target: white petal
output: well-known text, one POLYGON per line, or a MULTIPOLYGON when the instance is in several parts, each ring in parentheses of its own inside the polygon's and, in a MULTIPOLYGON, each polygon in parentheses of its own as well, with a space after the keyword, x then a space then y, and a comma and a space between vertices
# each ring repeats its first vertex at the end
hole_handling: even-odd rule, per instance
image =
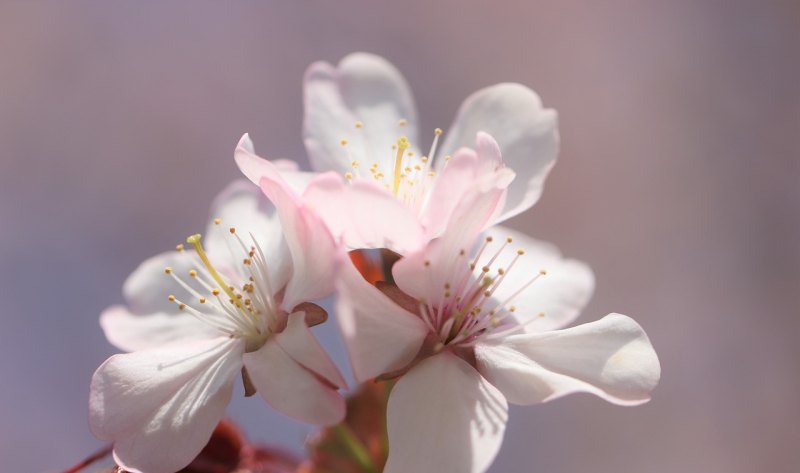
POLYGON ((139 315, 131 314, 127 308, 120 306, 112 306, 104 311, 100 317, 100 324, 106 337, 111 344, 124 351, 133 351, 156 347, 179 340, 213 338, 220 336, 220 331, 190 315, 186 313, 171 314, 157 313, 150 315, 139 315))
POLYGON ((299 194, 303 192, 308 184, 317 174, 312 172, 303 172, 297 170, 298 166, 294 161, 282 160, 277 160, 269 161, 258 156, 255 153, 253 144, 248 134, 244 134, 237 145, 234 156, 238 167, 243 174, 253 183, 258 186, 262 177, 275 174, 279 174, 289 187, 295 192, 299 194))
POLYGON ((132 314, 178 313, 176 303, 168 301, 168 296, 173 293, 179 300, 191 300, 192 296, 182 288, 165 273, 165 268, 171 267, 175 274, 187 279, 190 270, 197 267, 198 261, 193 251, 169 251, 152 257, 142 262, 136 270, 128 277, 123 286, 123 293, 132 314))
POLYGON ((305 422, 322 425, 331 425, 337 423, 343 419, 345 412, 345 401, 336 391, 298 363, 282 349, 276 340, 270 338, 265 345, 256 351, 244 354, 244 363, 253 384, 266 402, 276 410, 286 415, 305 422))
POLYGON ((388 248, 401 253, 417 248, 424 240, 424 230, 413 212, 401 203, 390 193, 375 183, 357 180, 347 186, 341 177, 329 173, 316 178, 308 187, 303 197, 305 202, 316 211, 326 223, 334 235, 341 236, 349 248, 388 248))
POLYGON ((240 273, 242 266, 241 261, 245 256, 239 245, 229 231, 230 227, 235 227, 237 233, 247 246, 251 245, 251 234, 258 243, 267 259, 267 270, 271 285, 277 290, 287 284, 291 269, 291 261, 289 251, 284 240, 282 227, 275 208, 258 186, 243 180, 238 180, 227 186, 215 199, 211 211, 212 220, 208 224, 204 238, 207 251, 215 263, 219 262, 229 271, 240 273), (221 224, 215 224, 213 218, 220 218, 221 224))
POLYGON ((534 334, 513 335, 491 344, 481 344, 474 348, 479 371, 513 403, 525 405, 548 401, 575 392, 588 392, 615 404, 634 405, 648 401, 660 377, 660 366, 657 355, 643 329, 631 318, 618 314, 611 314, 598 321, 563 330, 534 334))
POLYGON ((233 382, 241 367, 242 341, 233 339, 221 338, 176 344, 133 353, 113 356, 100 366, 92 378, 90 398, 90 428, 97 438, 114 441, 114 456, 117 462, 127 470, 151 473, 171 473, 185 467, 204 447, 222 416, 231 396, 233 382))
POLYGON ((507 404, 502 394, 466 362, 446 352, 427 359, 415 367, 398 381, 390 395, 387 414, 387 422, 390 451, 384 473, 398 473, 417 472, 424 473, 477 473, 486 471, 495 457, 501 445, 507 420, 507 404))
MULTIPOLYGON (((498 247, 506 238, 511 237, 512 241, 491 267, 495 271, 499 268, 508 268, 518 249, 524 250, 524 255, 520 256, 512 269, 506 273, 502 282, 494 292, 493 298, 496 303, 505 302, 534 277, 541 270, 545 270, 546 274, 540 277, 512 300, 509 306, 514 306, 516 319, 525 325, 525 331, 538 332, 558 329, 568 325, 577 318, 588 302, 593 292, 595 279, 591 270, 585 263, 571 259, 564 259, 555 245, 534 239, 520 232, 501 226, 494 226, 485 233, 494 237, 494 247, 498 247)), ((494 253, 490 247, 476 267, 481 268, 494 253)))
POLYGON ((557 114, 554 110, 543 108, 539 97, 534 91, 520 84, 504 83, 485 88, 471 95, 463 103, 441 149, 441 156, 452 153, 461 146, 472 146, 478 132, 487 132, 496 139, 502 152, 505 164, 516 172, 518 178, 510 185, 505 211, 500 220, 516 215, 532 206, 541 195, 545 178, 555 162, 558 150, 557 114))
POLYGON ((336 387, 345 388, 346 382, 336 366, 311 332, 305 321, 305 312, 297 312, 290 315, 285 330, 276 335, 275 339, 284 351, 290 355, 295 361, 324 378, 336 387))
POLYGON ((404 367, 413 360, 423 343, 428 331, 424 323, 415 315, 405 310, 390 300, 376 288, 364 280, 351 264, 345 263, 342 267, 337 285, 338 294, 337 317, 348 351, 355 378, 361 382, 404 367))
POLYGON ((318 171, 332 170, 342 173, 351 169, 351 160, 357 160, 368 166, 375 162, 384 170, 391 166, 393 155, 391 147, 401 135, 406 135, 416 145, 416 112, 411 93, 406 81, 395 67, 381 57, 363 53, 355 53, 345 57, 336 68, 325 62, 318 62, 311 65, 305 74, 304 93, 305 98, 304 139, 312 167, 318 171), (408 120, 404 127, 397 126, 401 119, 408 120), (340 143, 344 138, 348 141, 347 150, 340 143), (363 128, 357 129, 355 125, 357 121, 363 122, 363 128))

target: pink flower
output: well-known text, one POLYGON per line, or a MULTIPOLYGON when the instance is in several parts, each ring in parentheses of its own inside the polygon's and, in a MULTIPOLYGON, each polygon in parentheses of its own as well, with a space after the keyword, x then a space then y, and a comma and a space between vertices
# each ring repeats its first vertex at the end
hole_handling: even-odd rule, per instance
POLYGON ((575 392, 589 392, 615 404, 633 405, 645 402, 661 376, 658 358, 641 326, 625 315, 611 314, 595 322, 568 328, 562 328, 574 320, 589 298, 595 283, 590 269, 578 261, 563 259, 556 248, 502 227, 493 227, 483 239, 480 234, 503 196, 502 189, 473 194, 459 204, 443 236, 397 262, 393 269, 395 284, 368 285, 350 265, 343 265, 339 286, 338 316, 356 378, 361 382, 374 377, 400 377, 390 395, 387 418, 390 450, 385 472, 458 473, 486 471, 500 448, 507 418, 507 402, 524 405, 544 402, 575 392))
POLYGON ((300 203, 288 188, 273 186, 270 204, 257 187, 243 181, 232 184, 218 197, 213 210, 217 217, 209 224, 204 248, 199 234, 187 239, 193 248, 159 255, 144 262, 127 280, 124 289, 128 307, 110 307, 100 318, 108 340, 129 353, 112 356, 98 368, 92 379, 90 399, 90 428, 97 438, 113 441, 115 461, 129 472, 168 473, 182 469, 202 450, 230 400, 235 379, 241 375, 247 396, 258 392, 270 406, 289 416, 311 423, 330 425, 342 420, 346 405, 336 389, 346 385, 340 373, 308 328, 325 320, 326 312, 309 301, 327 296, 333 290, 337 245, 319 218, 300 203))
MULTIPOLYGON (((313 169, 319 172, 333 171, 308 189, 304 199, 316 208, 336 235, 342 235, 350 248, 386 247, 401 253, 411 250, 440 235, 449 221, 455 204, 468 192, 479 186, 508 187, 507 197, 490 223, 496 223, 518 214, 532 206, 541 194, 545 178, 555 161, 558 147, 555 111, 543 108, 539 96, 521 84, 499 84, 476 92, 464 102, 448 132, 437 129, 433 132, 431 146, 423 148, 417 127, 416 107, 406 81, 395 67, 381 57, 363 53, 355 53, 344 58, 336 68, 325 62, 313 63, 306 72, 304 89, 305 101, 304 139, 313 169), (399 237, 395 229, 401 226, 404 234, 399 237)), ((244 173, 255 183, 260 183, 260 168, 253 156, 245 156, 252 146, 243 146, 237 160, 244 173)), ((312 178, 309 174, 296 173, 287 178, 303 185, 312 178)))

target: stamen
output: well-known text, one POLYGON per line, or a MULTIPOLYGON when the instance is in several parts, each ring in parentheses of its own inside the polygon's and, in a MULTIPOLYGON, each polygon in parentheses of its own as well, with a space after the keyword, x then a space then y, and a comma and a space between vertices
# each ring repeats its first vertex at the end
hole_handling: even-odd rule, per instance
POLYGON ((402 162, 403 155, 406 149, 410 146, 408 138, 405 136, 401 136, 397 142, 397 153, 395 158, 394 181, 393 193, 396 196, 398 192, 401 178, 402 162))

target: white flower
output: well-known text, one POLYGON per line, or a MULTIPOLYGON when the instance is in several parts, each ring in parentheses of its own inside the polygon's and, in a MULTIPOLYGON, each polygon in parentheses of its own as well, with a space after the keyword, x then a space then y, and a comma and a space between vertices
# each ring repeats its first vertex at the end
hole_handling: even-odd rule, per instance
POLYGON ((356 378, 361 382, 374 377, 400 377, 390 395, 387 417, 390 451, 384 473, 477 473, 487 470, 501 446, 507 418, 507 402, 525 405, 548 401, 573 392, 589 392, 616 404, 633 405, 647 401, 661 374, 658 359, 643 329, 630 318, 614 313, 594 322, 565 329, 587 302, 595 283, 590 269, 580 262, 563 259, 556 248, 499 226, 489 229, 489 236, 478 238, 502 197, 502 189, 474 195, 460 203, 442 237, 399 260, 393 267, 394 285, 383 283, 371 286, 349 265, 343 265, 339 286, 338 316, 356 378))
MULTIPOLYGON (((304 139, 313 169, 318 172, 333 171, 334 175, 315 180, 305 191, 304 200, 317 209, 335 235, 342 235, 351 248, 388 247, 403 254, 440 235, 448 223, 457 202, 474 189, 492 186, 507 188, 507 196, 491 223, 502 221, 531 207, 541 195, 544 180, 555 161, 558 147, 555 111, 543 108, 539 97, 524 85, 507 83, 495 85, 474 93, 463 103, 451 127, 444 135, 441 129, 432 130, 432 146, 421 148, 415 104, 405 80, 395 67, 381 57, 356 52, 344 58, 337 67, 324 62, 313 63, 306 73, 304 87, 305 100, 304 139)), ((245 175, 256 183, 269 172, 250 151, 249 140, 244 140, 237 153, 237 161, 245 175)), ((303 186, 314 176, 309 173, 293 173, 284 177, 303 186)))
POLYGON ((274 186, 270 204, 258 188, 243 180, 233 184, 217 199, 204 246, 198 234, 186 240, 193 247, 147 259, 131 276, 124 286, 128 307, 111 307, 101 317, 101 323, 110 342, 131 353, 112 356, 98 368, 92 379, 90 401, 90 426, 96 437, 114 442, 114 457, 119 465, 131 472, 170 473, 185 467, 204 447, 231 397, 234 382, 241 373, 247 396, 257 391, 269 405, 282 413, 307 422, 329 425, 341 421, 346 407, 336 388, 345 387, 345 381, 307 326, 324 321, 326 312, 311 302, 332 293, 337 247, 324 224, 287 189, 274 186))

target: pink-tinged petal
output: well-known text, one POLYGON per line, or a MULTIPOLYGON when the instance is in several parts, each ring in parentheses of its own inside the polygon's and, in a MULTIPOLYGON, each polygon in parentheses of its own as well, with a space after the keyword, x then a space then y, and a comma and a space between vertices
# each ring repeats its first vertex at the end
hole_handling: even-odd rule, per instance
POLYGON ((306 323, 305 312, 295 312, 289 316, 286 328, 280 333, 276 335, 275 339, 282 349, 292 357, 295 361, 328 381, 336 387, 345 388, 346 382, 338 369, 314 336, 306 323))
POLYGON ((186 466, 204 447, 222 416, 231 396, 233 383, 242 366, 241 357, 244 345, 240 340, 218 338, 176 344, 133 353, 113 356, 99 367, 92 378, 90 397, 90 428, 97 438, 114 442, 114 458, 120 466, 131 472, 172 473, 186 466))
POLYGON ((108 341, 122 351, 131 351, 142 350, 181 340, 193 339, 214 338, 220 336, 220 331, 185 313, 172 314, 160 313, 149 315, 133 315, 127 308, 120 306, 111 306, 100 315, 100 324, 108 341))
POLYGON ((647 402, 660 377, 660 366, 658 358, 645 332, 635 321, 621 314, 610 314, 600 320, 571 328, 546 333, 513 335, 492 343, 481 344, 475 347, 478 370, 513 403, 525 405, 548 401, 574 392, 588 392, 618 405, 635 405, 647 402))
POLYGON ((504 83, 485 88, 469 96, 462 105, 441 149, 442 155, 451 153, 462 146, 471 146, 478 132, 485 131, 492 135, 498 142, 505 164, 516 172, 517 177, 510 186, 505 210, 499 220, 507 219, 531 207, 540 197, 545 179, 556 160, 559 144, 557 125, 557 115, 554 110, 543 108, 540 98, 534 91, 520 84, 504 83))
POLYGON ((498 452, 502 442, 507 420, 507 404, 502 394, 466 362, 449 353, 445 352, 426 359, 401 378, 393 388, 388 404, 387 423, 390 450, 384 473, 430 472, 441 473, 478 473, 486 471, 498 452))
POLYGON ((253 385, 266 402, 276 410, 288 416, 306 422, 321 425, 332 425, 342 420, 345 413, 345 402, 341 395, 335 390, 297 362, 283 350, 277 340, 271 339, 259 349, 244 355, 244 363, 253 385))
POLYGON ((172 313, 178 313, 176 304, 167 300, 170 293, 182 300, 190 300, 192 296, 182 288, 165 273, 165 268, 171 267, 176 275, 180 275, 186 279, 190 270, 197 267, 198 262, 194 252, 188 251, 181 252, 175 251, 169 251, 152 257, 142 262, 136 270, 128 277, 123 286, 123 293, 131 313, 135 314, 172 313))
POLYGON ((334 235, 342 237, 349 248, 388 248, 401 253, 417 248, 424 240, 424 229, 413 212, 397 200, 390 192, 374 182, 357 180, 347 185, 341 177, 331 173, 318 176, 308 187, 303 197, 305 202, 324 220, 334 235))
POLYGON ((345 262, 341 267, 337 288, 339 296, 337 306, 337 317, 348 352, 355 378, 360 382, 403 368, 411 362, 420 350, 428 331, 424 323, 415 315, 405 310, 390 300, 379 290, 364 280, 351 264, 345 262))
POLYGON ((440 300, 446 285, 453 285, 457 283, 454 279, 468 270, 470 253, 478 237, 502 200, 505 190, 493 188, 483 192, 472 192, 465 195, 454 210, 447 228, 439 239, 434 240, 420 250, 409 254, 394 264, 392 271, 396 284, 405 292, 413 297, 430 302, 440 300))
POLYGON ((315 177, 316 173, 299 171, 296 162, 285 160, 268 161, 256 155, 253 144, 248 134, 244 134, 238 143, 234 154, 235 160, 241 172, 253 183, 258 186, 262 177, 269 176, 279 176, 292 191, 299 194, 303 192, 310 181, 315 177))
POLYGON ((271 284, 276 288, 281 288, 287 283, 291 270, 291 261, 289 252, 283 237, 282 226, 274 206, 257 186, 245 180, 238 180, 228 185, 215 199, 211 209, 212 219, 209 223, 204 237, 206 248, 211 258, 224 269, 238 273, 241 267, 240 253, 231 252, 232 238, 229 230, 232 226, 248 246, 254 237, 264 254, 268 256, 267 272, 271 284), (221 224, 215 224, 214 218, 220 218, 221 224))
POLYGON ((314 211, 301 203, 299 197, 288 188, 283 181, 272 177, 262 177, 260 184, 263 191, 276 207, 283 229, 285 240, 291 255, 292 265, 291 277, 287 285, 283 299, 283 307, 290 310, 300 303, 325 297, 333 291, 334 277, 336 270, 336 261, 339 248, 325 224, 314 211))
POLYGON ((392 163, 391 145, 395 143, 400 135, 407 135, 412 144, 416 144, 416 112, 411 93, 406 81, 394 66, 381 57, 363 53, 354 53, 343 58, 337 68, 323 61, 312 64, 306 72, 304 84, 304 141, 313 168, 318 171, 334 171, 342 173, 351 169, 351 161, 356 160, 367 163, 377 162, 382 169, 388 169, 392 163), (347 150, 340 144, 343 139, 348 141, 347 150), (407 120, 406 126, 399 126, 400 120, 407 120), (356 121, 364 125, 356 129, 356 121))
MULTIPOLYGON (((565 327, 576 319, 589 301, 594 290, 595 280, 592 270, 584 263, 573 259, 565 259, 555 245, 534 239, 520 232, 501 226, 494 226, 485 233, 494 238, 496 248, 507 238, 511 237, 512 241, 492 266, 495 271, 499 268, 508 268, 512 260, 517 257, 517 250, 523 250, 524 254, 517 261, 494 292, 493 298, 496 303, 501 303, 516 295, 507 306, 515 306, 515 316, 519 322, 525 324, 526 331, 537 332, 553 330, 565 327), (546 274, 538 277, 536 281, 521 292, 518 292, 541 270, 545 270, 546 274)), ((494 253, 491 246, 477 265, 477 272, 494 253)))

